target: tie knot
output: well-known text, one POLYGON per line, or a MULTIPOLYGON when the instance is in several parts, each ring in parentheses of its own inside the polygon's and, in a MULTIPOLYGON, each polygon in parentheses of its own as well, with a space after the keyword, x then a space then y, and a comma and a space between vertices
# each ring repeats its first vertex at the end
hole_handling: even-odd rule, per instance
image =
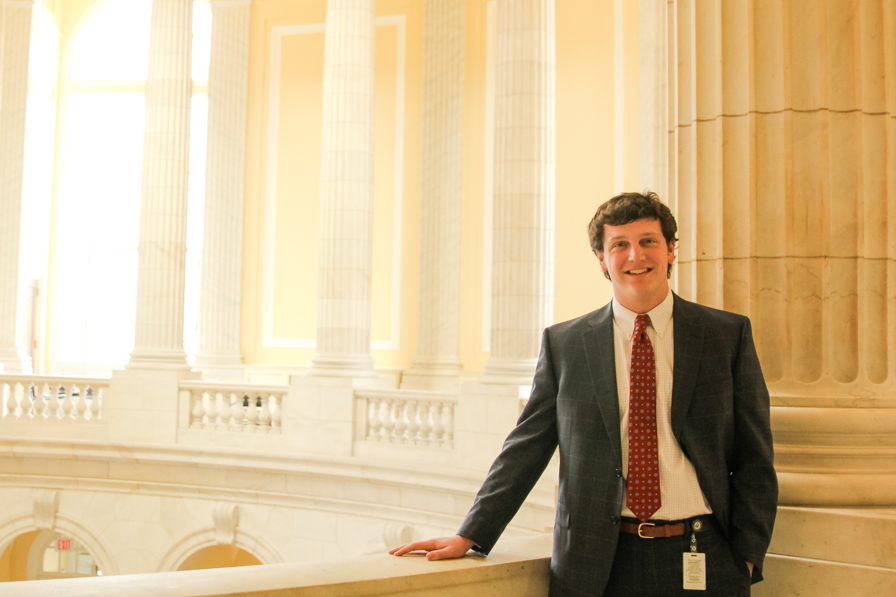
POLYGON ((649 315, 645 314, 639 314, 636 319, 633 335, 637 337, 638 336, 647 329, 651 322, 649 315))

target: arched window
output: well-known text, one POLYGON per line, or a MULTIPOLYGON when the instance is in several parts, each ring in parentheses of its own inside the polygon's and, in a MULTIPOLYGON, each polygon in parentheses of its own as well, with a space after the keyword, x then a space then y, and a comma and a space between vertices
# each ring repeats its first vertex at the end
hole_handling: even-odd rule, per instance
MULTIPOLYGON (((84 18, 67 49, 63 65, 57 201, 54 216, 54 248, 51 268, 49 363, 52 373, 103 374, 126 363, 134 342, 139 215, 146 80, 148 60, 151 0, 100 0, 84 18)), ((193 98, 191 106, 191 136, 184 350, 194 355, 202 231, 207 113, 207 78, 210 47, 211 13, 207 0, 195 0, 193 16, 193 98)))

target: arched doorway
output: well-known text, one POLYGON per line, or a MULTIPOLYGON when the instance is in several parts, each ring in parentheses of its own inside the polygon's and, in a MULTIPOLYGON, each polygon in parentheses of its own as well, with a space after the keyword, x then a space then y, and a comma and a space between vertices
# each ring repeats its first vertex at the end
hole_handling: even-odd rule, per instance
POLYGON ((102 571, 98 566, 92 553, 74 537, 49 530, 36 530, 20 534, 9 543, 0 555, 0 582, 70 578, 102 575, 102 571))
POLYGON ((249 552, 239 547, 227 545, 213 545, 198 550, 189 556, 177 570, 191 570, 261 565, 261 561, 249 552))

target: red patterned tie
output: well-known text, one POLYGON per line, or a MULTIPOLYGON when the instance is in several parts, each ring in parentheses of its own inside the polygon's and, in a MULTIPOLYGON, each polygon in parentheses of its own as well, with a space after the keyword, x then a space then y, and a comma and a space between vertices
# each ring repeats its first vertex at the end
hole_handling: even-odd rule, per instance
POLYGON ((656 411, 656 376, 654 350, 645 329, 651 324, 649 315, 643 314, 636 318, 632 340, 632 352, 630 372, 629 435, 627 493, 626 505, 641 522, 648 520, 661 507, 661 501, 659 480, 656 411))

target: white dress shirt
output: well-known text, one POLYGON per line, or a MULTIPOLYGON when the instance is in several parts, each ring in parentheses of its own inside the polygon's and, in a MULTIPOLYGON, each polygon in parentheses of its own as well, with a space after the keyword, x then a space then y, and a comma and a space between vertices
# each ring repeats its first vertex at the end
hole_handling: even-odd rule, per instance
MULTIPOLYGON (((672 432, 671 423, 671 407, 673 376, 674 346, 673 321, 673 295, 670 291, 664 301, 648 312, 651 322, 647 329, 647 334, 653 346, 655 356, 657 391, 656 402, 661 508, 653 515, 652 520, 678 520, 712 512, 702 492, 693 466, 682 451, 672 432)), ((632 342, 635 320, 638 314, 623 307, 614 298, 612 306, 614 318, 615 363, 620 416, 623 474, 627 479, 628 461, 629 384, 632 342)), ((634 517, 623 500, 622 516, 634 517)))

